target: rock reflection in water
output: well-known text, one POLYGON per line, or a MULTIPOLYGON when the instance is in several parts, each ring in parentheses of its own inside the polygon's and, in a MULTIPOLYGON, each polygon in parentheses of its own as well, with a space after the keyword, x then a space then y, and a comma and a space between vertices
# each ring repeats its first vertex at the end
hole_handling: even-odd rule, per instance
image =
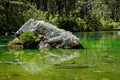
POLYGON ((120 31, 117 32, 120 37, 120 31))
POLYGON ((61 52, 61 54, 55 54, 58 52, 54 53, 45 51, 40 51, 40 52, 35 54, 33 53, 27 53, 22 50, 22 53, 21 51, 19 52, 15 52, 15 55, 19 57, 16 58, 20 59, 18 61, 22 62, 25 64, 20 64, 24 69, 32 73, 36 73, 37 72, 42 71, 53 66, 54 64, 58 64, 65 61, 70 60, 74 58, 79 56, 79 53, 77 52, 65 53, 63 49, 61 52))

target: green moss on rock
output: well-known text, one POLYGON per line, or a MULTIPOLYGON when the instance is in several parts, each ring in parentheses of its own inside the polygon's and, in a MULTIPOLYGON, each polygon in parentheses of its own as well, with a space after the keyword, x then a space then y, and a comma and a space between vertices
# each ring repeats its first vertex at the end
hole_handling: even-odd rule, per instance
POLYGON ((34 33, 30 31, 29 31, 22 33, 19 37, 19 39, 24 43, 32 42, 35 41, 36 37, 34 33))
POLYGON ((9 42, 8 47, 11 49, 23 49, 24 47, 23 46, 23 42, 19 40, 15 39, 15 40, 9 42))

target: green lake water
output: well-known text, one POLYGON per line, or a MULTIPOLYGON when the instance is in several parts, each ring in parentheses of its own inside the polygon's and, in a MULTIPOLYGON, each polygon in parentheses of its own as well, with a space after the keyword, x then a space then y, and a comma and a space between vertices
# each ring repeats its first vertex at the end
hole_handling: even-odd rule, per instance
POLYGON ((11 36, 11 37, 0 36, 0 80, 120 80, 120 31, 113 31, 109 32, 88 32, 76 33, 74 34, 80 38, 80 40, 81 44, 86 48, 84 49, 58 49, 40 50, 34 49, 16 50, 12 50, 8 49, 7 44, 7 43, 15 37, 11 36))

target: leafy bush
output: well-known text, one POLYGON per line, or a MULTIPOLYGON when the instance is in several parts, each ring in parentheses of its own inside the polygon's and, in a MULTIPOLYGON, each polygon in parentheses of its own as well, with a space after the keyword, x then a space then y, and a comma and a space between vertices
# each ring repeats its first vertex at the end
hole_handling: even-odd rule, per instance
POLYGON ((86 31, 87 27, 86 25, 86 21, 85 20, 80 18, 76 18, 75 21, 76 19, 76 23, 79 27, 80 31, 86 31))
POLYGON ((120 22, 113 22, 112 20, 108 20, 106 21, 103 19, 100 20, 100 21, 103 27, 103 30, 116 30, 117 28, 120 24, 120 22))
POLYGON ((94 16, 92 17, 88 17, 86 20, 87 27, 86 30, 89 31, 100 31, 104 28, 102 28, 102 23, 101 25, 100 19, 94 16))
POLYGON ((55 22, 55 23, 59 28, 64 29, 68 31, 73 31, 73 32, 77 30, 79 30, 79 29, 78 25, 73 17, 58 17, 55 22))
POLYGON ((31 18, 39 20, 45 20, 46 21, 47 16, 48 18, 47 12, 43 12, 43 11, 37 9, 35 5, 30 5, 30 9, 29 9, 23 13, 23 14, 25 21, 29 20, 31 18))
POLYGON ((29 31, 22 33, 19 37, 20 40, 24 43, 30 42, 35 40, 36 38, 35 34, 33 32, 29 31))
POLYGON ((32 48, 37 48, 37 43, 35 43, 35 41, 36 37, 34 33, 30 31, 29 31, 22 33, 19 37, 19 38, 23 43, 24 48, 29 48, 27 49, 32 48))

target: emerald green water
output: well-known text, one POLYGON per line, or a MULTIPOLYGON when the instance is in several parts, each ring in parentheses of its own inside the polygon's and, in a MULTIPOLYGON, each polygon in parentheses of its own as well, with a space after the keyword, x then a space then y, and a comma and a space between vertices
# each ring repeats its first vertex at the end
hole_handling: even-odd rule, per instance
POLYGON ((24 50, 9 50, 7 47, 8 40, 9 41, 13 39, 12 35, 11 37, 7 37, 1 36, 0 39, 0 80, 120 80, 120 32, 118 31, 113 31, 111 32, 99 32, 75 33, 75 35, 79 37, 82 45, 86 48, 84 49, 57 49, 43 50, 31 49, 33 50, 28 49, 24 50))

